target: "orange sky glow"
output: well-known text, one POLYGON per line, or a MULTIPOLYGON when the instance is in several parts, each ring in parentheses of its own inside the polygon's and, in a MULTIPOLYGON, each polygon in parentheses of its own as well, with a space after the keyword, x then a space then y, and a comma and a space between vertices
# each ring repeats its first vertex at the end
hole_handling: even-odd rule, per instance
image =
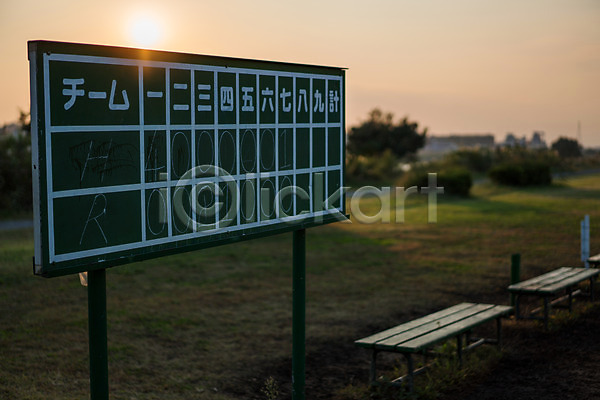
POLYGON ((529 138, 534 130, 543 130, 549 143, 561 136, 577 137, 577 123, 581 125, 581 140, 584 145, 600 147, 600 3, 596 0, 542 0, 516 1, 445 0, 306 1, 294 3, 270 0, 215 2, 184 0, 160 1, 4 0, 0 3, 0 46, 4 60, 0 65, 0 124, 16 121, 19 109, 29 110, 29 76, 26 41, 38 39, 149 48, 172 51, 347 67, 346 102, 346 123, 351 127, 366 118, 367 112, 375 106, 394 113, 397 118, 407 115, 434 134, 465 133, 493 133, 500 142, 508 132, 529 138))

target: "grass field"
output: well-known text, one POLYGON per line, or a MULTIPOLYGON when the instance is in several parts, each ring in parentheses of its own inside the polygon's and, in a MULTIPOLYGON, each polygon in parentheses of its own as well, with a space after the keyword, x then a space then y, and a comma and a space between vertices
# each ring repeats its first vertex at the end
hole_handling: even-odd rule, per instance
MULTIPOLYGON (((591 252, 600 253, 600 174, 559 181, 550 187, 514 190, 483 184, 474 187, 472 198, 464 199, 439 197, 438 223, 427 224, 426 196, 414 196, 407 201, 405 223, 375 224, 341 223, 307 230, 307 398, 367 398, 368 354, 352 345, 355 339, 460 301, 507 302, 510 254, 521 253, 523 279, 563 265, 579 266, 579 222, 585 213, 591 216, 591 252)), ((118 267, 107 271, 109 366, 111 399, 269 399, 268 391, 278 392, 281 399, 291 397, 291 234, 287 234, 118 267)), ((32 276, 33 233, 26 230, 0 233, 0 399, 84 399, 89 397, 87 330, 87 294, 76 276, 47 279, 32 276)), ((376 213, 379 201, 367 198, 361 205, 362 211, 376 213)))

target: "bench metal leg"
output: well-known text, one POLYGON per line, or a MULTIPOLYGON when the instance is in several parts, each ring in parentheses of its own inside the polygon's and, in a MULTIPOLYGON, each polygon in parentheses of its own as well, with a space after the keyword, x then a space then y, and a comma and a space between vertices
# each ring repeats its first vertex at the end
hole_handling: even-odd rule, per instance
POLYGON ((377 350, 373 350, 372 355, 370 371, 370 383, 373 387, 376 383, 376 360, 378 351, 377 350))
POLYGON ((549 298, 545 296, 543 299, 544 303, 544 329, 547 330, 548 330, 549 310, 550 305, 548 299, 549 298))
POLYGON ((502 349, 502 341, 501 334, 502 322, 500 317, 499 316, 496 320, 497 330, 497 345, 499 349, 502 349))
POLYGON ((407 361, 408 375, 407 373, 408 381, 408 390, 411 394, 413 392, 414 384, 414 365, 411 353, 407 353, 403 354, 405 355, 407 361))
POLYGON ((568 291, 568 305, 569 313, 573 312, 572 311, 572 307, 573 291, 571 287, 567 289, 568 291))
POLYGON ((517 320, 521 319, 520 310, 520 298, 519 294, 516 294, 515 297, 515 317, 517 320))
POLYGON ((462 346, 462 334, 459 334, 457 337, 457 355, 459 363, 459 368, 462 368, 462 346))
POLYGON ((594 285, 596 277, 591 277, 590 280, 590 298, 593 303, 594 300, 594 285))

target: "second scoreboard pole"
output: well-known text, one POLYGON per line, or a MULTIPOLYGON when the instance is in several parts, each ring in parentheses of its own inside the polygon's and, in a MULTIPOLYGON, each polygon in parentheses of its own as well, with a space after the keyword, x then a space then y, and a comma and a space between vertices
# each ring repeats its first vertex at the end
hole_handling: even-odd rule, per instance
POLYGON ((88 272, 88 315, 89 337, 90 375, 90 396, 91 400, 109 400, 108 371, 107 330, 106 285, 106 269, 93 270, 88 272))
POLYGON ((305 400, 305 312, 306 290, 305 246, 306 230, 301 229, 293 232, 293 314, 292 339, 293 343, 292 354, 292 400, 305 400))

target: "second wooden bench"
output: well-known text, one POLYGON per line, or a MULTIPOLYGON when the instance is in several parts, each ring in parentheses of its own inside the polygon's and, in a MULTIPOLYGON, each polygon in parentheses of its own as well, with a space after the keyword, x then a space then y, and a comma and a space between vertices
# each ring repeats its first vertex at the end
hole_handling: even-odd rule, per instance
POLYGON ((515 314, 517 319, 539 319, 543 321, 546 330, 548 327, 549 313, 552 305, 560 302, 564 300, 568 300, 568 307, 570 312, 572 307, 572 300, 575 290, 579 283, 588 280, 590 281, 590 299, 594 300, 594 282, 600 271, 600 270, 592 268, 575 268, 563 267, 531 279, 514 284, 508 287, 509 292, 515 294, 515 314), (532 315, 524 316, 521 313, 521 296, 531 296, 543 297, 543 317, 537 317, 532 315), (565 296, 556 299, 552 301, 551 299, 556 297, 565 291, 565 296))

